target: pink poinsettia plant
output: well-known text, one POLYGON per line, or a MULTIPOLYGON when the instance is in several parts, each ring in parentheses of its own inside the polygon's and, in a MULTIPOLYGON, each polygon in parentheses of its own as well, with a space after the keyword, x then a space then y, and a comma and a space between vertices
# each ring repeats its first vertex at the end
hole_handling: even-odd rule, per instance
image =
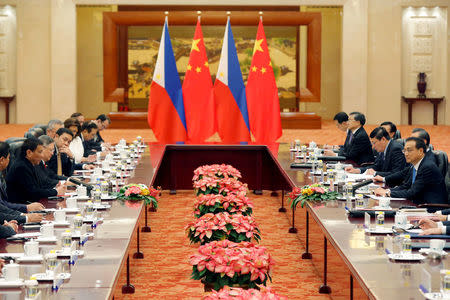
POLYGON ((213 285, 214 290, 219 290, 225 286, 245 286, 249 288, 256 288, 260 285, 265 285, 268 279, 271 281, 270 273, 273 267, 274 262, 271 256, 264 247, 248 242, 235 243, 228 240, 214 241, 199 247, 198 252, 190 257, 190 263, 193 267, 192 278, 196 280, 201 280, 205 283, 213 285))
POLYGON ((220 194, 216 195, 216 194, 201 195, 197 197, 194 203, 194 214, 197 218, 202 216, 208 213, 212 213, 227 212, 231 214, 240 213, 243 215, 251 215, 253 211, 253 203, 249 198, 245 196, 245 193, 239 193, 237 194, 231 193, 226 196, 220 194))
POLYGON ((260 239, 260 232, 257 224, 252 216, 244 216, 240 213, 231 215, 227 212, 223 212, 215 214, 208 213, 190 223, 185 228, 191 243, 199 243, 203 244, 214 241, 227 239, 234 242, 248 241, 249 243, 253 239, 258 243, 260 239))
POLYGON ((261 290, 255 289, 249 289, 237 288, 225 286, 224 288, 219 291, 213 291, 211 294, 204 296, 203 300, 249 300, 247 299, 256 300, 287 300, 287 297, 282 296, 277 294, 268 287, 261 287, 261 290))
POLYGON ((193 180, 194 182, 206 177, 215 178, 231 178, 240 179, 241 177, 241 173, 236 169, 230 165, 222 164, 214 164, 212 165, 206 165, 198 167, 194 172, 193 180))
POLYGON ((237 194, 242 193, 246 194, 248 190, 247 184, 242 183, 238 179, 229 177, 227 178, 221 178, 205 177, 193 183, 194 188, 197 196, 203 194, 205 195, 210 194, 220 194, 226 196, 230 194, 237 194))
POLYGON ((301 188, 297 187, 294 188, 291 193, 288 194, 288 198, 290 199, 291 203, 291 207, 294 209, 300 201, 300 203, 302 208, 307 201, 314 202, 328 201, 331 200, 336 199, 339 194, 335 191, 331 191, 326 187, 322 185, 318 184, 312 184, 310 185, 306 185, 301 188))
POLYGON ((161 190, 160 186, 156 189, 152 187, 148 187, 144 184, 129 184, 122 187, 117 194, 118 198, 131 201, 138 201, 143 200, 147 204, 153 204, 154 207, 157 208, 157 204, 160 197, 161 190))

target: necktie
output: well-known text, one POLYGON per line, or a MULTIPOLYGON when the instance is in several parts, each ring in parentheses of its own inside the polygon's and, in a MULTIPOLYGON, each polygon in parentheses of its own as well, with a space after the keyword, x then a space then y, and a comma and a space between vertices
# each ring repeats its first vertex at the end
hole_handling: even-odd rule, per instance
POLYGON ((412 185, 415 181, 416 177, 416 170, 413 166, 412 180, 412 185))
POLYGON ((0 176, 0 198, 6 201, 7 199, 6 187, 6 183, 4 178, 1 174, 0 176))
POLYGON ((62 176, 62 166, 61 155, 59 151, 57 154, 57 174, 58 176, 62 176))
POLYGON ((348 143, 351 144, 353 137, 353 132, 351 131, 349 131, 349 139, 348 143))

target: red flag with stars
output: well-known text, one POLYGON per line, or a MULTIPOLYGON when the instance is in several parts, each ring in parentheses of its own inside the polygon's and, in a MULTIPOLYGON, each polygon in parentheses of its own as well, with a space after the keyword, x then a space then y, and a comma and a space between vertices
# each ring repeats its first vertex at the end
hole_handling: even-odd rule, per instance
POLYGON ((212 81, 210 74, 208 62, 199 18, 194 36, 188 65, 186 71, 185 78, 182 86, 185 109, 188 138, 188 142, 195 143, 202 143, 216 132, 215 119, 214 96, 212 81))
POLYGON ((255 44, 253 51, 253 56, 248 78, 246 90, 249 119, 250 119, 250 127, 257 143, 267 143, 274 142, 282 135, 279 103, 278 92, 273 71, 263 26, 262 19, 260 19, 255 44))

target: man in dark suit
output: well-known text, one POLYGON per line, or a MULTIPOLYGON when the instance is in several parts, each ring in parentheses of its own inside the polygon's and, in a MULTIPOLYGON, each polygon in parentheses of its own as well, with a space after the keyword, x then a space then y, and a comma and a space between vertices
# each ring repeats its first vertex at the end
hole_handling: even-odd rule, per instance
POLYGON ((96 124, 92 122, 86 122, 82 125, 80 137, 82 141, 84 152, 83 157, 88 157, 88 156, 96 153, 97 152, 89 148, 89 144, 94 138, 97 134, 98 132, 98 128, 96 124))
POLYGON ((405 157, 402 150, 402 146, 397 142, 391 139, 390 135, 384 127, 376 127, 370 134, 371 141, 373 146, 373 149, 379 153, 379 154, 375 163, 371 168, 365 167, 356 168, 348 167, 344 170, 351 173, 364 173, 368 175, 376 175, 385 176, 391 172, 395 172, 403 170, 406 165, 405 157))
POLYGON ((57 132, 54 139, 55 143, 55 147, 54 154, 48 162, 48 168, 59 176, 69 177, 73 175, 74 170, 91 169, 95 167, 92 165, 84 164, 80 163, 80 164, 75 163, 73 153, 69 150, 69 145, 72 140, 73 136, 72 132, 66 128, 60 128, 57 132))
MULTIPOLYGON (((5 142, 0 142, 0 206, 3 206, 7 209, 0 209, 0 211, 5 211, 10 213, 14 212, 21 213, 25 214, 32 211, 39 211, 45 208, 41 203, 37 202, 31 203, 27 205, 26 204, 14 203, 8 201, 7 193, 7 189, 5 179, 3 175, 8 166, 10 161, 9 144, 5 142)), ((36 222, 36 218, 34 218, 39 216, 32 216, 30 221, 36 222)))
POLYGON ((374 163, 374 158, 371 143, 367 134, 363 127, 366 121, 364 114, 357 112, 352 112, 349 116, 348 124, 348 128, 350 132, 348 143, 339 151, 339 156, 345 156, 347 160, 351 160, 360 165, 367 163, 374 163))
POLYGON ((91 121, 96 124, 98 128, 98 130, 96 134, 93 139, 86 143, 86 148, 88 152, 98 152, 102 151, 102 145, 108 150, 110 147, 110 145, 104 142, 104 141, 100 134, 100 131, 107 129, 111 122, 110 118, 104 114, 100 114, 94 121, 91 121))
POLYGON ((397 128, 395 124, 389 121, 386 121, 382 123, 381 122, 380 126, 386 129, 389 134, 390 138, 395 140, 396 139, 400 138, 401 137, 397 137, 397 128))
POLYGON ((42 145, 42 142, 35 138, 29 138, 24 141, 21 148, 20 157, 15 160, 8 172, 6 179, 8 201, 16 203, 23 203, 29 200, 35 201, 52 196, 61 195, 65 193, 65 186, 59 185, 55 188, 41 188, 35 166, 42 160, 42 153, 44 149, 42 145))
MULTIPOLYGON (((381 188, 375 190, 375 195, 388 196, 396 198, 405 198, 412 201, 417 204, 428 203, 443 204, 447 204, 447 192, 443 176, 433 161, 425 157, 426 150, 426 146, 422 139, 414 137, 409 137, 406 141, 404 150, 406 162, 412 164, 408 169, 408 173, 401 185, 390 190, 381 188)), ((388 180, 385 182, 389 184, 388 180)))
POLYGON ((53 139, 46 135, 43 135, 38 138, 43 144, 44 149, 42 153, 42 159, 36 167, 37 172, 40 180, 41 187, 46 188, 52 188, 56 186, 60 180, 65 180, 65 176, 59 176, 48 167, 48 162, 54 154, 55 145, 53 139))
POLYGON ((338 129, 346 133, 346 138, 344 143, 345 144, 340 146, 341 149, 347 146, 350 136, 351 133, 348 128, 348 117, 347 113, 343 112, 340 112, 336 114, 333 119, 335 124, 338 129))

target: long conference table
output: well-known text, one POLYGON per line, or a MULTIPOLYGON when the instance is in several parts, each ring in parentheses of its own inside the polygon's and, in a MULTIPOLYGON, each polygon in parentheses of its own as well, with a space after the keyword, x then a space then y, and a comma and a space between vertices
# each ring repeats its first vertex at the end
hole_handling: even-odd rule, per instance
MULTIPOLYGON (((317 287, 318 293, 329 293, 333 299, 423 299, 418 287, 422 282, 421 271, 426 270, 431 274, 433 290, 439 290, 439 271, 450 267, 447 260, 426 260, 421 263, 397 263, 389 260, 385 252, 390 237, 378 235, 366 235, 362 226, 364 220, 348 218, 344 208, 345 203, 336 200, 325 204, 309 204, 294 211, 274 192, 274 201, 279 201, 281 207, 278 218, 288 218, 306 249, 298 249, 300 259, 311 259, 323 282, 322 286, 317 287)), ((122 290, 118 284, 119 274, 131 272, 128 263, 129 259, 145 258, 139 250, 139 234, 151 234, 140 231, 148 210, 141 204, 129 207, 119 200, 111 201, 111 209, 101 212, 102 222, 94 231, 95 236, 82 247, 86 254, 71 267, 65 261, 64 268, 71 273, 71 278, 61 286, 57 292, 53 292, 50 285, 40 285, 43 299, 114 299, 122 290)), ((165 147, 161 145, 150 145, 150 152, 146 151, 128 182, 150 184, 155 178, 155 172, 160 166, 165 147)), ((308 170, 291 169, 292 157, 287 144, 280 144, 279 152, 272 155, 289 185, 302 186, 311 182, 308 170)), ((21 264, 21 278, 27 278, 32 274, 46 271, 43 264, 21 264)), ((23 252, 23 243, 8 242, 0 240, 0 253, 8 252, 12 253, 23 252)), ((24 290, 18 289, 2 290, 0 292, 0 299, 24 299, 24 290)), ((41 253, 47 253, 56 246, 41 244, 41 253)), ((43 201, 47 208, 56 207, 56 201, 43 201)), ((406 202, 392 203, 394 207, 412 203, 406 202)), ((55 229, 56 235, 60 235, 66 228, 55 229)), ((386 227, 393 224, 393 219, 386 219, 386 227)), ((130 286, 125 286, 125 290, 129 290, 130 286)), ((282 197, 288 190, 282 192, 282 197)))

